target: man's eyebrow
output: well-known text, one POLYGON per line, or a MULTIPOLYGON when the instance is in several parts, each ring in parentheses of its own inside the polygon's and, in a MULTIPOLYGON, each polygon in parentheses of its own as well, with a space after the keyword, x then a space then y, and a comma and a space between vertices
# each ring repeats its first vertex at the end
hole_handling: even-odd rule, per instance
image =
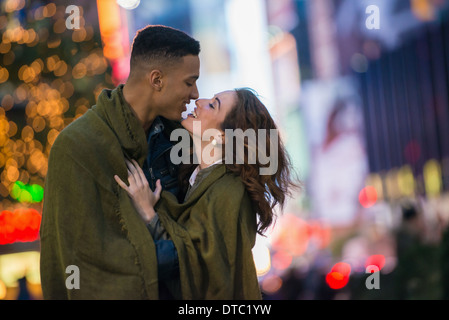
POLYGON ((191 79, 198 80, 199 78, 199 76, 197 75, 193 75, 188 78, 191 79))

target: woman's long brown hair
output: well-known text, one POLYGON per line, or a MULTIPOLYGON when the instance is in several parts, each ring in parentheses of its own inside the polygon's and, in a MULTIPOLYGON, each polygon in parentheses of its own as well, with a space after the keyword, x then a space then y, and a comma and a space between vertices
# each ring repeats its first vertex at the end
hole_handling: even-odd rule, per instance
POLYGON ((254 208, 258 215, 258 233, 263 234, 272 223, 274 216, 274 208, 278 204, 282 209, 287 197, 291 195, 292 188, 299 188, 300 184, 294 180, 292 176, 293 172, 292 165, 278 131, 277 131, 277 145, 272 145, 270 137, 271 129, 278 130, 278 129, 268 110, 259 99, 252 89, 246 88, 235 89, 237 96, 237 101, 234 107, 227 115, 223 123, 221 129, 225 132, 226 129, 240 129, 244 132, 249 129, 253 129, 256 133, 257 142, 251 145, 246 138, 244 146, 245 151, 243 164, 239 164, 236 160, 236 151, 237 143, 233 143, 233 148, 234 162, 225 164, 228 170, 240 176, 252 201, 254 208), (271 164, 261 164, 259 156, 259 129, 265 129, 260 132, 265 135, 266 148, 262 154, 272 157, 276 156, 277 168, 273 174, 265 175, 260 174, 260 169, 268 167, 271 164), (256 157, 256 161, 248 161, 248 156, 251 151, 256 157))
MULTIPOLYGON (((256 139, 258 139, 258 129, 265 129, 266 150, 264 150, 264 155, 276 155, 277 169, 273 175, 260 175, 260 169, 269 166, 260 163, 259 158, 258 142, 251 144, 245 139, 244 146, 244 161, 240 165, 236 158, 238 143, 233 143, 233 161, 224 161, 227 169, 241 178, 252 201, 253 206, 258 216, 258 233, 263 234, 272 223, 274 218, 274 209, 276 205, 283 207, 287 198, 291 193, 292 188, 301 188, 300 182, 294 181, 292 165, 278 132, 277 148, 275 151, 270 140, 270 129, 277 130, 277 126, 266 108, 251 88, 240 88, 235 90, 237 97, 237 103, 226 116, 221 126, 222 131, 240 129, 244 132, 249 129, 253 129, 256 133, 256 139), (256 156, 256 161, 247 161, 250 153, 256 156)), ((180 167, 180 200, 187 190, 189 177, 197 165, 189 164, 180 167)), ((225 141, 222 155, 226 154, 226 144, 230 141, 225 141)), ((193 159, 193 149, 189 158, 193 159)))

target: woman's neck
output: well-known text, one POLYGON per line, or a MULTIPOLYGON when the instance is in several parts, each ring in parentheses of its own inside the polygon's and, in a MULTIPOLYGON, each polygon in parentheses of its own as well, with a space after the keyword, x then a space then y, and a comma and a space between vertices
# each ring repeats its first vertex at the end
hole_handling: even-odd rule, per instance
POLYGON ((201 138, 193 136, 194 151, 196 156, 199 161, 199 165, 200 169, 204 169, 208 167, 222 158, 222 152, 221 145, 214 145, 210 142, 206 141, 201 141, 201 138))

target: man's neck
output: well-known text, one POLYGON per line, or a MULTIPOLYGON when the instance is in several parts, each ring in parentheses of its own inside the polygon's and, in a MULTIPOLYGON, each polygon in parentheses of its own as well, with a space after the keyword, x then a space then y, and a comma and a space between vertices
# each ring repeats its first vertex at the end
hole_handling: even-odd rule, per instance
POLYGON ((133 113, 141 124, 145 132, 147 133, 157 115, 151 115, 150 109, 148 105, 148 100, 146 96, 140 93, 144 91, 139 90, 138 84, 136 85, 130 84, 124 84, 123 91, 124 99, 128 104, 133 113))

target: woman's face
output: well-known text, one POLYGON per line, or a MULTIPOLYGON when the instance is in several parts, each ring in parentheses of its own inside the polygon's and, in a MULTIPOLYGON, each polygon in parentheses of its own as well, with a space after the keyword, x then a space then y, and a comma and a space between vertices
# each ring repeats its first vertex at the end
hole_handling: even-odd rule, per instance
POLYGON ((228 112, 232 109, 235 104, 237 99, 236 91, 230 90, 216 94, 212 99, 198 99, 195 103, 196 107, 192 113, 188 115, 186 119, 182 121, 183 127, 193 135, 201 134, 201 136, 206 129, 214 129, 219 130, 222 134, 221 126, 228 112), (201 126, 201 130, 195 129, 194 131, 194 122, 197 127, 198 121, 201 126))

